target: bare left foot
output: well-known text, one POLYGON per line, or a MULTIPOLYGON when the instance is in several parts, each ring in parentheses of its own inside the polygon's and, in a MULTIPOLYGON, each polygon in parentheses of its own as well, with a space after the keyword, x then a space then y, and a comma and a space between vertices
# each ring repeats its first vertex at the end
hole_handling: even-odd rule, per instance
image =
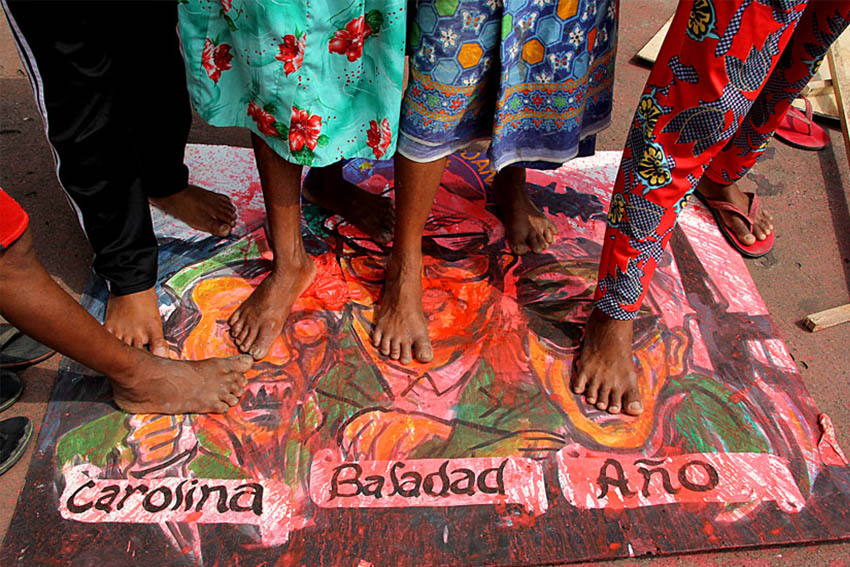
POLYGON ((104 327, 117 338, 126 344, 138 348, 148 348, 154 355, 162 357, 168 356, 168 347, 163 335, 162 322, 158 306, 158 299, 153 287, 139 292, 123 295, 110 295, 106 307, 104 327))
POLYGON ((584 340, 579 358, 576 364, 576 376, 573 382, 573 391, 577 394, 584 394, 586 402, 600 410, 615 414, 622 412, 632 415, 639 415, 645 409, 641 400, 632 354, 633 320, 623 321, 613 319, 595 307, 588 320, 584 340))
POLYGON ((344 179, 342 172, 342 161, 322 168, 312 168, 307 175, 302 191, 305 199, 342 217, 362 231, 379 244, 387 244, 392 240, 395 222, 394 206, 391 199, 368 192, 344 179))
POLYGON ((429 338, 427 325, 422 304, 422 263, 421 256, 396 261, 392 256, 386 270, 384 289, 375 319, 375 326, 372 336, 373 345, 384 355, 403 364, 409 364, 415 359, 420 362, 430 362, 433 358, 433 349, 429 338))
POLYGON ((493 183, 493 197, 501 212, 506 232, 506 239, 512 252, 521 255, 531 250, 536 253, 540 253, 547 249, 554 240, 554 236, 557 232, 557 228, 536 206, 529 197, 525 187, 525 168, 515 167, 506 167, 497 174, 493 183))
POLYGON ((298 263, 286 263, 284 268, 275 267, 272 271, 253 292, 246 301, 239 306, 229 319, 231 337, 240 351, 249 354, 256 360, 260 360, 266 356, 279 335, 295 301, 309 286, 316 274, 315 264, 305 253, 298 263))
POLYGON ((221 237, 228 236, 235 225, 237 219, 235 207, 227 196, 210 191, 194 185, 188 185, 186 188, 168 197, 150 198, 151 203, 168 214, 184 222, 193 228, 221 237))

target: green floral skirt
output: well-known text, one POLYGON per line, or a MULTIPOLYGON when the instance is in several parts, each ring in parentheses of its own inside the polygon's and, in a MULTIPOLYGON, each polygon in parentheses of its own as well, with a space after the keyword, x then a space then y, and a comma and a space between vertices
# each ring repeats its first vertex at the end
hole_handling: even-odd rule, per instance
POLYGON ((311 0, 307 1, 189 0, 179 5, 180 29, 191 99, 196 110, 211 126, 244 126, 263 138, 279 155, 294 163, 321 166, 352 157, 388 158, 394 153, 402 93, 406 19, 406 0, 311 0))

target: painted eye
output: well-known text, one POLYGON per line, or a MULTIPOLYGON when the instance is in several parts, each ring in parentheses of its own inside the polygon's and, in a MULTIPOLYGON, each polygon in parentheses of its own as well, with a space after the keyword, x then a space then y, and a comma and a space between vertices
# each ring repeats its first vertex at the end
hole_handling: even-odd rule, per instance
POLYGON ((320 319, 310 318, 300 320, 294 323, 292 331, 295 339, 299 342, 307 344, 314 342, 325 334, 327 330, 326 323, 320 319))

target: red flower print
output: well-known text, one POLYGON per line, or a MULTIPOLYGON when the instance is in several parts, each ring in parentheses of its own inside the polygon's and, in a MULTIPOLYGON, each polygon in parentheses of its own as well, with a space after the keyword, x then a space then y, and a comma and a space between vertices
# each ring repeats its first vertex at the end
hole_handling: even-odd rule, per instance
POLYGON ((231 10, 232 6, 232 0, 220 0, 220 1, 223 11, 227 12, 227 11, 231 10))
POLYGON ((251 102, 248 107, 247 114, 252 117, 257 124, 260 132, 267 136, 274 137, 279 137, 279 134, 274 125, 276 121, 275 117, 261 108, 260 106, 253 102, 251 102))
POLYGON ((299 40, 293 35, 287 35, 283 37, 283 43, 279 44, 280 53, 276 54, 276 59, 285 63, 284 69, 287 76, 296 71, 302 66, 306 43, 306 32, 299 40))
POLYGON ((230 52, 231 47, 229 44, 223 43, 216 46, 209 38, 206 38, 202 54, 202 66, 216 85, 223 71, 231 69, 231 61, 233 56, 230 52))
POLYGON ((372 33, 371 27, 365 21, 363 16, 351 20, 345 27, 336 31, 333 38, 329 41, 329 52, 346 55, 349 61, 353 62, 362 56, 363 41, 372 33))
POLYGON ((322 126, 322 117, 319 115, 311 115, 308 111, 298 109, 293 106, 289 131, 289 138, 290 148, 293 152, 301 150, 306 145, 311 151, 315 150, 322 126))
POLYGON ((392 140, 392 133, 390 124, 386 118, 384 118, 379 128, 378 122, 374 120, 370 121, 370 128, 367 134, 367 145, 372 148, 376 159, 380 159, 386 152, 392 140))

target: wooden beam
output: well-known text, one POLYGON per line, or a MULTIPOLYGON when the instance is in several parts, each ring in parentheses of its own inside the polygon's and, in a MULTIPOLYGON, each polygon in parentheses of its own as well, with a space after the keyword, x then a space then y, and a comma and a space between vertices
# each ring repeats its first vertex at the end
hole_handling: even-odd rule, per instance
POLYGON ((837 105, 839 118, 841 122, 848 162, 850 162, 850 30, 845 30, 833 44, 828 52, 828 61, 831 73, 834 92, 837 105))
POLYGON ((670 16, 670 17, 649 41, 636 55, 641 60, 654 64, 658 56, 662 44, 666 36, 674 16, 670 16))
POLYGON ((806 316, 805 325, 810 331, 815 332, 843 323, 850 321, 850 303, 844 305, 806 316))

